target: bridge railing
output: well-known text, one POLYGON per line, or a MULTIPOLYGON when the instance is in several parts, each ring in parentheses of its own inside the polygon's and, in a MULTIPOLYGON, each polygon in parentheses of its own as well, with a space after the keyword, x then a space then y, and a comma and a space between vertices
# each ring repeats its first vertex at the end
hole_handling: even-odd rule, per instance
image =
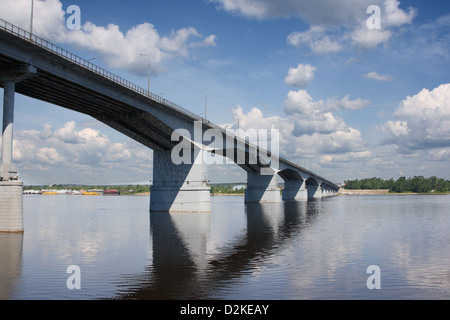
POLYGON ((194 119, 198 120, 202 119, 199 116, 172 102, 157 95, 111 72, 94 64, 89 61, 54 44, 48 41, 6 21, 0 18, 0 29, 5 31, 20 38, 61 57, 75 64, 91 71, 118 84, 146 97, 166 106, 174 109, 194 119))

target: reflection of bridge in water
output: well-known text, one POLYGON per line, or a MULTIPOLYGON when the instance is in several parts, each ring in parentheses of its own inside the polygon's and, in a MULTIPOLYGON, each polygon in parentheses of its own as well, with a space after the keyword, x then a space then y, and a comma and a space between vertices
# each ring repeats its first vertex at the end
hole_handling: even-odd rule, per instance
POLYGON ((122 286, 127 293, 122 296, 118 294, 118 299, 209 299, 221 294, 220 290, 233 284, 244 276, 265 265, 270 258, 277 255, 291 241, 302 233, 303 229, 314 223, 315 213, 319 212, 320 200, 310 202, 292 202, 257 204, 246 204, 246 229, 239 233, 232 242, 212 250, 208 250, 208 242, 211 236, 210 223, 210 214, 176 213, 167 214, 155 212, 150 213, 153 260, 147 272, 120 280, 122 286))
POLYGON ((0 19, 0 86, 4 87, 2 162, 0 169, 0 232, 23 232, 22 203, 22 182, 18 180, 17 169, 13 163, 14 94, 18 93, 91 116, 153 150, 153 185, 151 191, 150 211, 210 212, 210 189, 205 180, 204 161, 199 161, 205 151, 221 155, 238 164, 247 174, 246 203, 278 202, 282 200, 305 200, 336 195, 339 187, 332 182, 271 152, 249 142, 175 104, 133 84, 43 39, 0 19), (179 136, 193 151, 189 163, 175 164, 171 158, 171 152, 181 141, 173 141, 173 133, 181 130, 186 134, 179 136), (220 140, 223 144, 209 148, 212 143, 192 141, 189 137, 205 137, 212 129, 216 134, 214 141, 220 140), (284 179, 284 189, 281 198, 277 177, 284 179))
POLYGON ((13 234, 5 234, 0 233, 0 296, 0 300, 7 300, 11 299, 12 294, 14 291, 17 283, 21 276, 23 241, 23 234, 19 233, 13 234))
MULTIPOLYGON (((107 295, 114 299, 212 299, 226 295, 226 290, 240 281, 246 281, 245 277, 266 267, 288 247, 297 241, 309 228, 314 226, 318 213, 323 211, 322 207, 324 203, 321 199, 308 202, 291 202, 256 204, 245 204, 245 215, 242 211, 242 205, 230 204, 231 209, 238 212, 192 213, 174 213, 150 212, 150 246, 152 250, 152 257, 144 272, 119 276, 112 281, 117 289, 107 295), (236 219, 229 220, 230 215, 236 219)), ((0 234, 0 300, 12 299, 23 281, 23 251, 24 233, 0 234)), ((82 268, 82 289, 89 285, 82 268)), ((64 287, 66 278, 62 276, 60 284, 64 287)), ((63 265, 63 273, 67 266, 63 265)))

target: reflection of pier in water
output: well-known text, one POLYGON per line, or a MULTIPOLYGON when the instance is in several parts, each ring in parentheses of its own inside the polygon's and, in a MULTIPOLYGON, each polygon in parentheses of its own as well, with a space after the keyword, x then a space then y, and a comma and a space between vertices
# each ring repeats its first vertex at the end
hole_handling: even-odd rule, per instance
POLYGON ((150 213, 153 254, 153 262, 146 272, 138 276, 133 276, 127 280, 121 279, 122 286, 126 286, 125 295, 117 298, 132 299, 203 299, 214 298, 215 293, 227 282, 227 287, 256 268, 264 266, 267 260, 278 252, 303 230, 312 224, 322 200, 307 202, 288 202, 264 204, 246 204, 246 212, 247 224, 246 233, 240 235, 231 243, 225 245, 213 252, 208 252, 208 240, 215 235, 210 235, 210 214, 200 213, 150 213))
POLYGON ((0 283, 0 300, 6 300, 11 299, 16 288, 21 275, 23 242, 23 234, 18 234, 0 233, 0 283))

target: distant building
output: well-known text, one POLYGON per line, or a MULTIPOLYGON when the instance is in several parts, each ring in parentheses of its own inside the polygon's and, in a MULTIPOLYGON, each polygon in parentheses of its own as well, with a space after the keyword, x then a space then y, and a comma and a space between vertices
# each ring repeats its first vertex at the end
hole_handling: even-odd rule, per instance
POLYGON ((103 195, 120 195, 120 192, 117 190, 104 190, 103 193, 103 195))
POLYGON ((41 194, 41 190, 25 190, 24 189, 23 194, 27 195, 28 194, 41 194))

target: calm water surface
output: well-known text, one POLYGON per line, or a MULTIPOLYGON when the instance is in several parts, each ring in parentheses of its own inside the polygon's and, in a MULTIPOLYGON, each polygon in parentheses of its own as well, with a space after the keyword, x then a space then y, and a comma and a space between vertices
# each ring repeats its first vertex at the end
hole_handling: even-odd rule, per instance
POLYGON ((0 235, 0 299, 242 299, 246 300, 355 299, 450 299, 450 196, 408 196, 343 196, 308 202, 287 202, 263 205, 245 205, 241 196, 212 197, 212 213, 148 214, 149 198, 132 196, 108 197, 70 196, 24 196, 25 233, 21 235, 0 235), (81 273, 81 290, 69 290, 65 284, 70 275, 66 271, 70 265, 79 265, 81 273), (377 265, 380 269, 381 290, 368 290, 366 283, 368 278, 367 267, 377 265))

